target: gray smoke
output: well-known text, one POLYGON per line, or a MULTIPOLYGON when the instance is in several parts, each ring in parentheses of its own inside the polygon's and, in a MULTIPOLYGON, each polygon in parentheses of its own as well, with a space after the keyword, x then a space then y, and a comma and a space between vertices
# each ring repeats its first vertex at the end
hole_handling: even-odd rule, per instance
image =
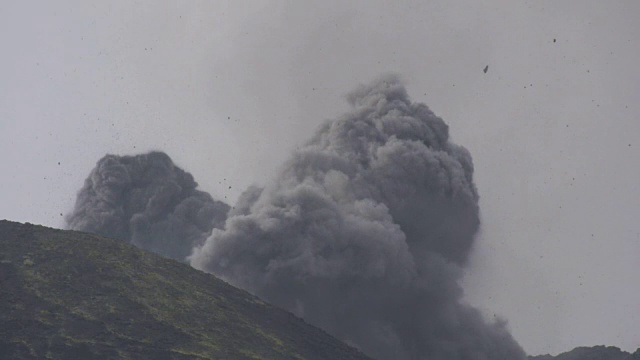
POLYGON ((394 76, 387 76, 367 86, 362 86, 347 98, 354 109, 342 118, 325 124, 306 145, 296 151, 273 182, 263 189, 251 188, 241 198, 222 229, 215 229, 203 245, 195 248, 190 262, 196 267, 216 274, 228 281, 301 316, 308 321, 351 343, 377 359, 481 360, 486 359, 524 359, 525 355, 501 322, 486 323, 476 309, 461 303, 462 291, 458 283, 479 225, 477 192, 472 179, 473 171, 472 159, 467 150, 449 142, 448 126, 424 104, 411 102, 402 84, 394 76))
POLYGON ((74 211, 66 217, 68 229, 90 232, 113 238, 124 240, 144 249, 184 262, 194 246, 202 245, 214 227, 222 227, 226 218, 229 206, 220 201, 216 201, 207 193, 196 189, 198 185, 190 174, 175 166, 169 156, 161 152, 153 152, 146 154, 131 156, 107 155, 100 159, 77 195, 74 211))

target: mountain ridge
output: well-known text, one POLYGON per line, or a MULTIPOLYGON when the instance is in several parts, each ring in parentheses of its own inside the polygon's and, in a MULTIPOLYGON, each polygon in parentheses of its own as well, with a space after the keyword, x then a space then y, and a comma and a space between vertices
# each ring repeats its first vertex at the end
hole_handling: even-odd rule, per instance
POLYGON ((0 358, 35 359, 81 358, 86 359, 275 359, 370 359, 360 352, 287 312, 264 302, 258 298, 215 277, 186 265, 139 249, 126 243, 92 234, 0 220, 0 280, 3 290, 0 294, 0 358))
POLYGON ((630 353, 613 346, 598 345, 596 346, 585 346, 577 347, 572 350, 558 354, 559 355, 554 356, 547 354, 545 355, 529 356, 529 360, 640 360, 640 347, 634 353, 630 353))

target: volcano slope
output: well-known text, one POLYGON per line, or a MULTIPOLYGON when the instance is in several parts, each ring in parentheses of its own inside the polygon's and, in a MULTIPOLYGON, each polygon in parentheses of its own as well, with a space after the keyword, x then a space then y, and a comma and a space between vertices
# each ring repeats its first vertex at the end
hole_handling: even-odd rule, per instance
POLYGON ((531 356, 528 358, 531 360, 640 360, 640 348, 636 350, 633 354, 623 351, 616 347, 599 345, 601 346, 585 347, 578 347, 570 351, 562 353, 556 356, 547 355, 531 356))
POLYGON ((368 359, 365 355, 287 312, 266 303, 245 291, 235 288, 212 275, 198 271, 187 265, 146 252, 124 242, 80 232, 58 230, 35 225, 4 221, 0 222, 0 359, 290 359, 368 359))

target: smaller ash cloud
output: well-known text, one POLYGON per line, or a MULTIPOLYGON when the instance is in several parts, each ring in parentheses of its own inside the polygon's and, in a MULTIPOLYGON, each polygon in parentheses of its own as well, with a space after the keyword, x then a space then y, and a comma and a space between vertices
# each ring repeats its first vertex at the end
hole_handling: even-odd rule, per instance
POLYGON ((85 181, 84 185, 78 193, 74 209, 65 219, 68 229, 90 232, 126 241, 146 250, 184 262, 194 247, 202 244, 214 228, 221 228, 225 222, 229 206, 223 202, 215 200, 207 193, 196 189, 198 185, 191 174, 176 166, 168 155, 162 152, 150 152, 150 153, 131 156, 107 155, 100 159, 85 181))

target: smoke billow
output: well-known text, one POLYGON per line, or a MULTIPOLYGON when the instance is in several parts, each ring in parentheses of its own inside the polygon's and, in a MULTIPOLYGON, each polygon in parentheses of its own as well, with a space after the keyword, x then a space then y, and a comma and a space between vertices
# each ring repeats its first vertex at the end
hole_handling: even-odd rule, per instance
POLYGON ((146 154, 131 156, 107 155, 100 159, 86 180, 83 187, 78 193, 74 210, 66 218, 68 229, 90 232, 126 241, 145 249, 183 262, 191 252, 193 247, 201 245, 215 227, 223 226, 229 206, 222 202, 213 200, 209 194, 196 189, 197 185, 191 174, 174 165, 169 156, 161 152, 153 152, 146 154))
POLYGON ((476 309, 461 303, 462 291, 458 283, 479 225, 477 192, 472 179, 473 171, 472 159, 467 150, 449 142, 448 126, 424 104, 411 102, 402 84, 395 77, 389 76, 358 89, 348 97, 353 110, 338 120, 326 123, 306 145, 296 151, 273 182, 263 189, 253 187, 245 193, 227 219, 224 229, 215 229, 203 245, 195 248, 190 262, 196 267, 216 274, 232 283, 295 313, 379 359, 479 360, 484 359, 525 359, 524 353, 501 322, 487 324, 476 309))

